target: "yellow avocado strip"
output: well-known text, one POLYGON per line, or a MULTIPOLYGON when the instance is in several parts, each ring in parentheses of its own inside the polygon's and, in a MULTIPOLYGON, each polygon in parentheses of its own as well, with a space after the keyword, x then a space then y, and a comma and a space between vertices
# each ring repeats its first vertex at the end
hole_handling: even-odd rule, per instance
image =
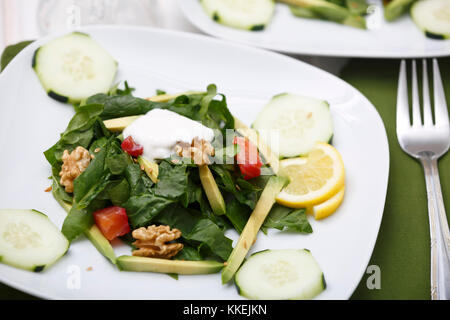
POLYGON ((217 184, 212 173, 207 165, 200 165, 199 168, 199 174, 202 185, 207 197, 213 211, 217 215, 221 215, 226 214, 226 207, 225 202, 217 184))
POLYGON ((147 175, 153 182, 153 183, 157 183, 158 181, 159 168, 157 163, 148 160, 143 157, 139 156, 138 158, 138 162, 141 167, 141 169, 145 171, 147 175))
POLYGON ((168 273, 193 275, 194 274, 208 274, 220 272, 224 267, 224 263, 213 261, 195 261, 173 260, 133 256, 126 256, 120 256, 117 260, 117 264, 120 270, 126 271, 145 272, 168 273))
POLYGON ((118 118, 107 120, 104 121, 104 124, 107 129, 112 132, 121 132, 134 121, 141 117, 140 115, 138 116, 131 116, 118 118))

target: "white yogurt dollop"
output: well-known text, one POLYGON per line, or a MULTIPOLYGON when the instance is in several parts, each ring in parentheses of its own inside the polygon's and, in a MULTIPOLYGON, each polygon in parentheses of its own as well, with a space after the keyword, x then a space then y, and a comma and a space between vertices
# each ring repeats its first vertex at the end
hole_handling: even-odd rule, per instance
POLYGON ((168 158, 173 154, 175 145, 180 142, 191 143, 194 138, 197 137, 211 143, 214 138, 214 131, 200 123, 171 111, 162 109, 154 109, 136 120, 122 131, 124 138, 131 136, 135 142, 143 146, 144 151, 143 156, 150 161, 168 158))

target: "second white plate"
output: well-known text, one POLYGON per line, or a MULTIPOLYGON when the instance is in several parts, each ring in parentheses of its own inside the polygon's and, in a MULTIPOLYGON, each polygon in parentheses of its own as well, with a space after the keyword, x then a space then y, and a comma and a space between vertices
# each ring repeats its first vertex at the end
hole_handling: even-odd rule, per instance
POLYGON ((384 20, 381 0, 368 0, 372 5, 372 13, 368 19, 369 30, 362 30, 326 21, 298 18, 292 15, 287 5, 277 3, 274 18, 265 30, 256 32, 234 29, 217 23, 207 16, 198 0, 178 0, 179 5, 190 22, 204 32, 217 37, 250 45, 287 53, 311 55, 353 57, 392 58, 434 57, 450 55, 450 40, 435 40, 427 38, 414 24, 408 14, 393 22, 389 23, 384 20))

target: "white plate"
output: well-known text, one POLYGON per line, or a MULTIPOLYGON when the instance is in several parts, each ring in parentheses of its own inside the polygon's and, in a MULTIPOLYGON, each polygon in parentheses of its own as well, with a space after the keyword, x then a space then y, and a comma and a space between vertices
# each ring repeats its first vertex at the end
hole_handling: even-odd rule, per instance
MULTIPOLYGON (((101 43, 119 62, 118 79, 126 80, 137 89, 136 95, 144 97, 153 95, 158 88, 173 92, 204 89, 209 83, 216 83, 220 91, 227 95, 231 112, 249 125, 269 98, 280 92, 291 92, 323 98, 330 102, 335 124, 334 145, 341 151, 347 170, 347 185, 345 201, 339 211, 329 218, 319 222, 310 220, 315 233, 309 235, 286 233, 270 230, 269 236, 259 235, 252 252, 270 248, 309 248, 324 271, 328 286, 318 299, 348 299, 364 274, 373 250, 382 216, 387 186, 389 163, 388 142, 383 124, 376 110, 364 96, 345 82, 321 70, 296 60, 274 53, 221 41, 198 35, 153 29, 116 27, 92 27, 84 30, 101 43)), ((49 193, 43 192, 50 184, 50 167, 41 153, 56 142, 73 114, 73 107, 49 99, 30 66, 34 50, 49 38, 34 43, 18 55, 0 76, 0 149, 3 155, 0 159, 0 203, 2 208, 34 208, 47 214, 56 225, 61 226, 66 214, 49 193)), ((40 297, 77 299, 240 299, 233 285, 221 285, 220 274, 193 276, 183 276, 177 281, 164 274, 120 272, 98 253, 88 240, 83 238, 74 242, 67 255, 44 273, 31 273, 0 264, 0 280, 7 284, 40 297)), ((130 254, 130 249, 120 244, 116 251, 120 254, 130 254)), ((237 240, 236 232, 227 232, 229 236, 237 240)))
POLYGON ((446 56, 450 55, 450 40, 435 40, 427 38, 414 24, 408 14, 394 22, 389 23, 384 21, 381 0, 368 0, 373 4, 372 8, 373 12, 368 19, 368 26, 371 30, 362 30, 326 21, 298 18, 292 15, 288 7, 283 4, 276 4, 276 10, 272 21, 264 31, 254 32, 235 29, 221 25, 215 22, 206 15, 198 0, 178 0, 179 5, 190 22, 204 32, 217 37, 255 46, 287 53, 330 56, 387 58, 396 58, 446 56))

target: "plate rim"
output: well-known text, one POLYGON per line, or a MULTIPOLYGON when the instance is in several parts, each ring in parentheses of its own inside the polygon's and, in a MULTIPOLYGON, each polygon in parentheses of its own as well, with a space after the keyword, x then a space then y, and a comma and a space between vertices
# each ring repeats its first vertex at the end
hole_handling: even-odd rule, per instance
MULTIPOLYGON (((368 100, 364 94, 350 84, 331 73, 303 61, 273 51, 215 38, 205 35, 183 31, 165 29, 154 27, 139 26, 119 25, 96 25, 79 28, 73 31, 87 32, 91 30, 127 30, 131 32, 144 32, 169 34, 175 37, 180 37, 188 39, 196 39, 201 41, 214 43, 219 45, 235 47, 240 50, 266 55, 266 56, 291 62, 292 63, 300 63, 305 67, 311 69, 347 86, 356 92, 360 97, 375 113, 383 135, 382 145, 386 148, 386 157, 383 157, 387 171, 383 183, 384 189, 382 193, 383 197, 383 204, 381 213, 377 217, 376 235, 370 245, 370 253, 364 265, 368 265, 372 256, 378 238, 385 207, 387 194, 390 168, 390 161, 389 142, 384 122, 375 106, 368 100)), ((34 50, 42 44, 54 38, 71 32, 65 31, 52 34, 38 39, 29 45, 16 56, 0 74, 0 80, 8 76, 12 67, 20 62, 20 57, 25 55, 34 50)), ((40 298, 52 300, 55 299, 70 299, 63 297, 42 293, 37 289, 28 287, 0 275, 0 282, 1 282, 13 288, 40 298)), ((348 296, 343 299, 349 299, 357 288, 361 280, 354 285, 348 296)), ((357 278, 362 279, 365 273, 365 267, 357 278)))

